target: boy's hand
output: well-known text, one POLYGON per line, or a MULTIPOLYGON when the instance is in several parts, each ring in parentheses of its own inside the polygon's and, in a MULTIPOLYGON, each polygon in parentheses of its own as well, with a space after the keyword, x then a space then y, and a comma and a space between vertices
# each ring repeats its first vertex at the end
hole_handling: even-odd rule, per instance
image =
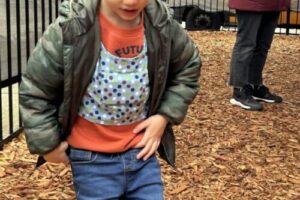
POLYGON ((69 162, 68 156, 67 156, 65 151, 66 151, 68 147, 68 143, 64 141, 65 142, 61 142, 60 145, 50 152, 46 154, 43 156, 46 161, 54 163, 64 163, 66 166, 69 162))
POLYGON ((161 138, 164 132, 166 126, 168 122, 166 118, 163 116, 158 114, 150 117, 139 124, 137 125, 133 131, 135 133, 139 133, 139 132, 144 130, 145 132, 142 140, 138 143, 136 147, 143 147, 143 148, 139 154, 137 155, 137 159, 141 159, 146 160, 152 155, 155 153, 160 144, 161 138))

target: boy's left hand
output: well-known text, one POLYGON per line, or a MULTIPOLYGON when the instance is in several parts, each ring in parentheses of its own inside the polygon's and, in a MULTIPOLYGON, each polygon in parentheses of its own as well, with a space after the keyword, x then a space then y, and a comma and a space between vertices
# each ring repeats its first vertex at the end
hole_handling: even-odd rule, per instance
POLYGON ((137 125, 133 131, 135 133, 139 133, 139 132, 144 130, 145 132, 142 140, 138 143, 136 147, 143 147, 143 148, 139 154, 137 155, 137 159, 141 159, 146 160, 152 155, 155 153, 160 144, 161 138, 167 125, 168 121, 164 116, 158 114, 150 117, 139 124, 137 125))

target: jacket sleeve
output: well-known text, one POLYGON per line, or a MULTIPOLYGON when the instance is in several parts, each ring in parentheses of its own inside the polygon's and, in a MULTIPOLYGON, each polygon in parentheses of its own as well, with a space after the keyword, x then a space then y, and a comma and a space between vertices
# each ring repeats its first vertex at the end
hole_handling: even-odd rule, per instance
POLYGON ((25 135, 29 150, 31 153, 43 155, 58 146, 60 142, 60 126, 58 122, 58 109, 62 95, 61 91, 63 90, 63 56, 62 35, 58 18, 57 21, 48 27, 43 36, 39 41, 33 51, 28 61, 26 70, 22 76, 22 80, 19 91, 21 116, 23 123, 25 135))
POLYGON ((182 122, 187 112, 188 107, 196 96, 199 89, 199 85, 198 80, 200 76, 200 72, 201 62, 198 49, 197 48, 185 30, 176 22, 172 21, 171 37, 172 41, 169 70, 167 83, 165 91, 160 105, 157 112, 165 116, 166 116, 171 124, 178 124, 182 122))

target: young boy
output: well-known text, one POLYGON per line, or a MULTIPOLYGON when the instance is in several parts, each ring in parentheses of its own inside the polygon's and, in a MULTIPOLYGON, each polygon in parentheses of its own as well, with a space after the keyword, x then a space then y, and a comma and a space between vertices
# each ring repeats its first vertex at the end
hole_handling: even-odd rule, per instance
POLYGON ((77 199, 117 199, 121 197, 128 199, 163 199, 163 190, 159 164, 155 155, 156 149, 172 167, 175 162, 175 143, 171 125, 182 122, 187 111, 188 106, 197 94, 200 71, 200 63, 199 52, 184 30, 171 17, 166 5, 158 0, 71 0, 62 2, 59 16, 55 23, 51 24, 32 53, 20 87, 20 98, 21 110, 28 146, 31 153, 39 154, 48 162, 71 164, 76 195, 77 199))

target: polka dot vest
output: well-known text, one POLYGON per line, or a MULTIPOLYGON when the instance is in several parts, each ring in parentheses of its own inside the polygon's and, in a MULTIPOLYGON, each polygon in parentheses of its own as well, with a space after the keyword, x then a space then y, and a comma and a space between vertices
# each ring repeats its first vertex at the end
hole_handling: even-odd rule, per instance
POLYGON ((141 53, 135 57, 131 58, 121 58, 113 55, 108 51, 105 48, 102 43, 101 47, 100 56, 92 79, 83 98, 79 113, 80 116, 91 122, 106 125, 127 125, 142 120, 146 118, 147 108, 146 104, 149 96, 149 82, 147 65, 148 61, 146 50, 146 43, 144 38, 144 47, 141 53))

